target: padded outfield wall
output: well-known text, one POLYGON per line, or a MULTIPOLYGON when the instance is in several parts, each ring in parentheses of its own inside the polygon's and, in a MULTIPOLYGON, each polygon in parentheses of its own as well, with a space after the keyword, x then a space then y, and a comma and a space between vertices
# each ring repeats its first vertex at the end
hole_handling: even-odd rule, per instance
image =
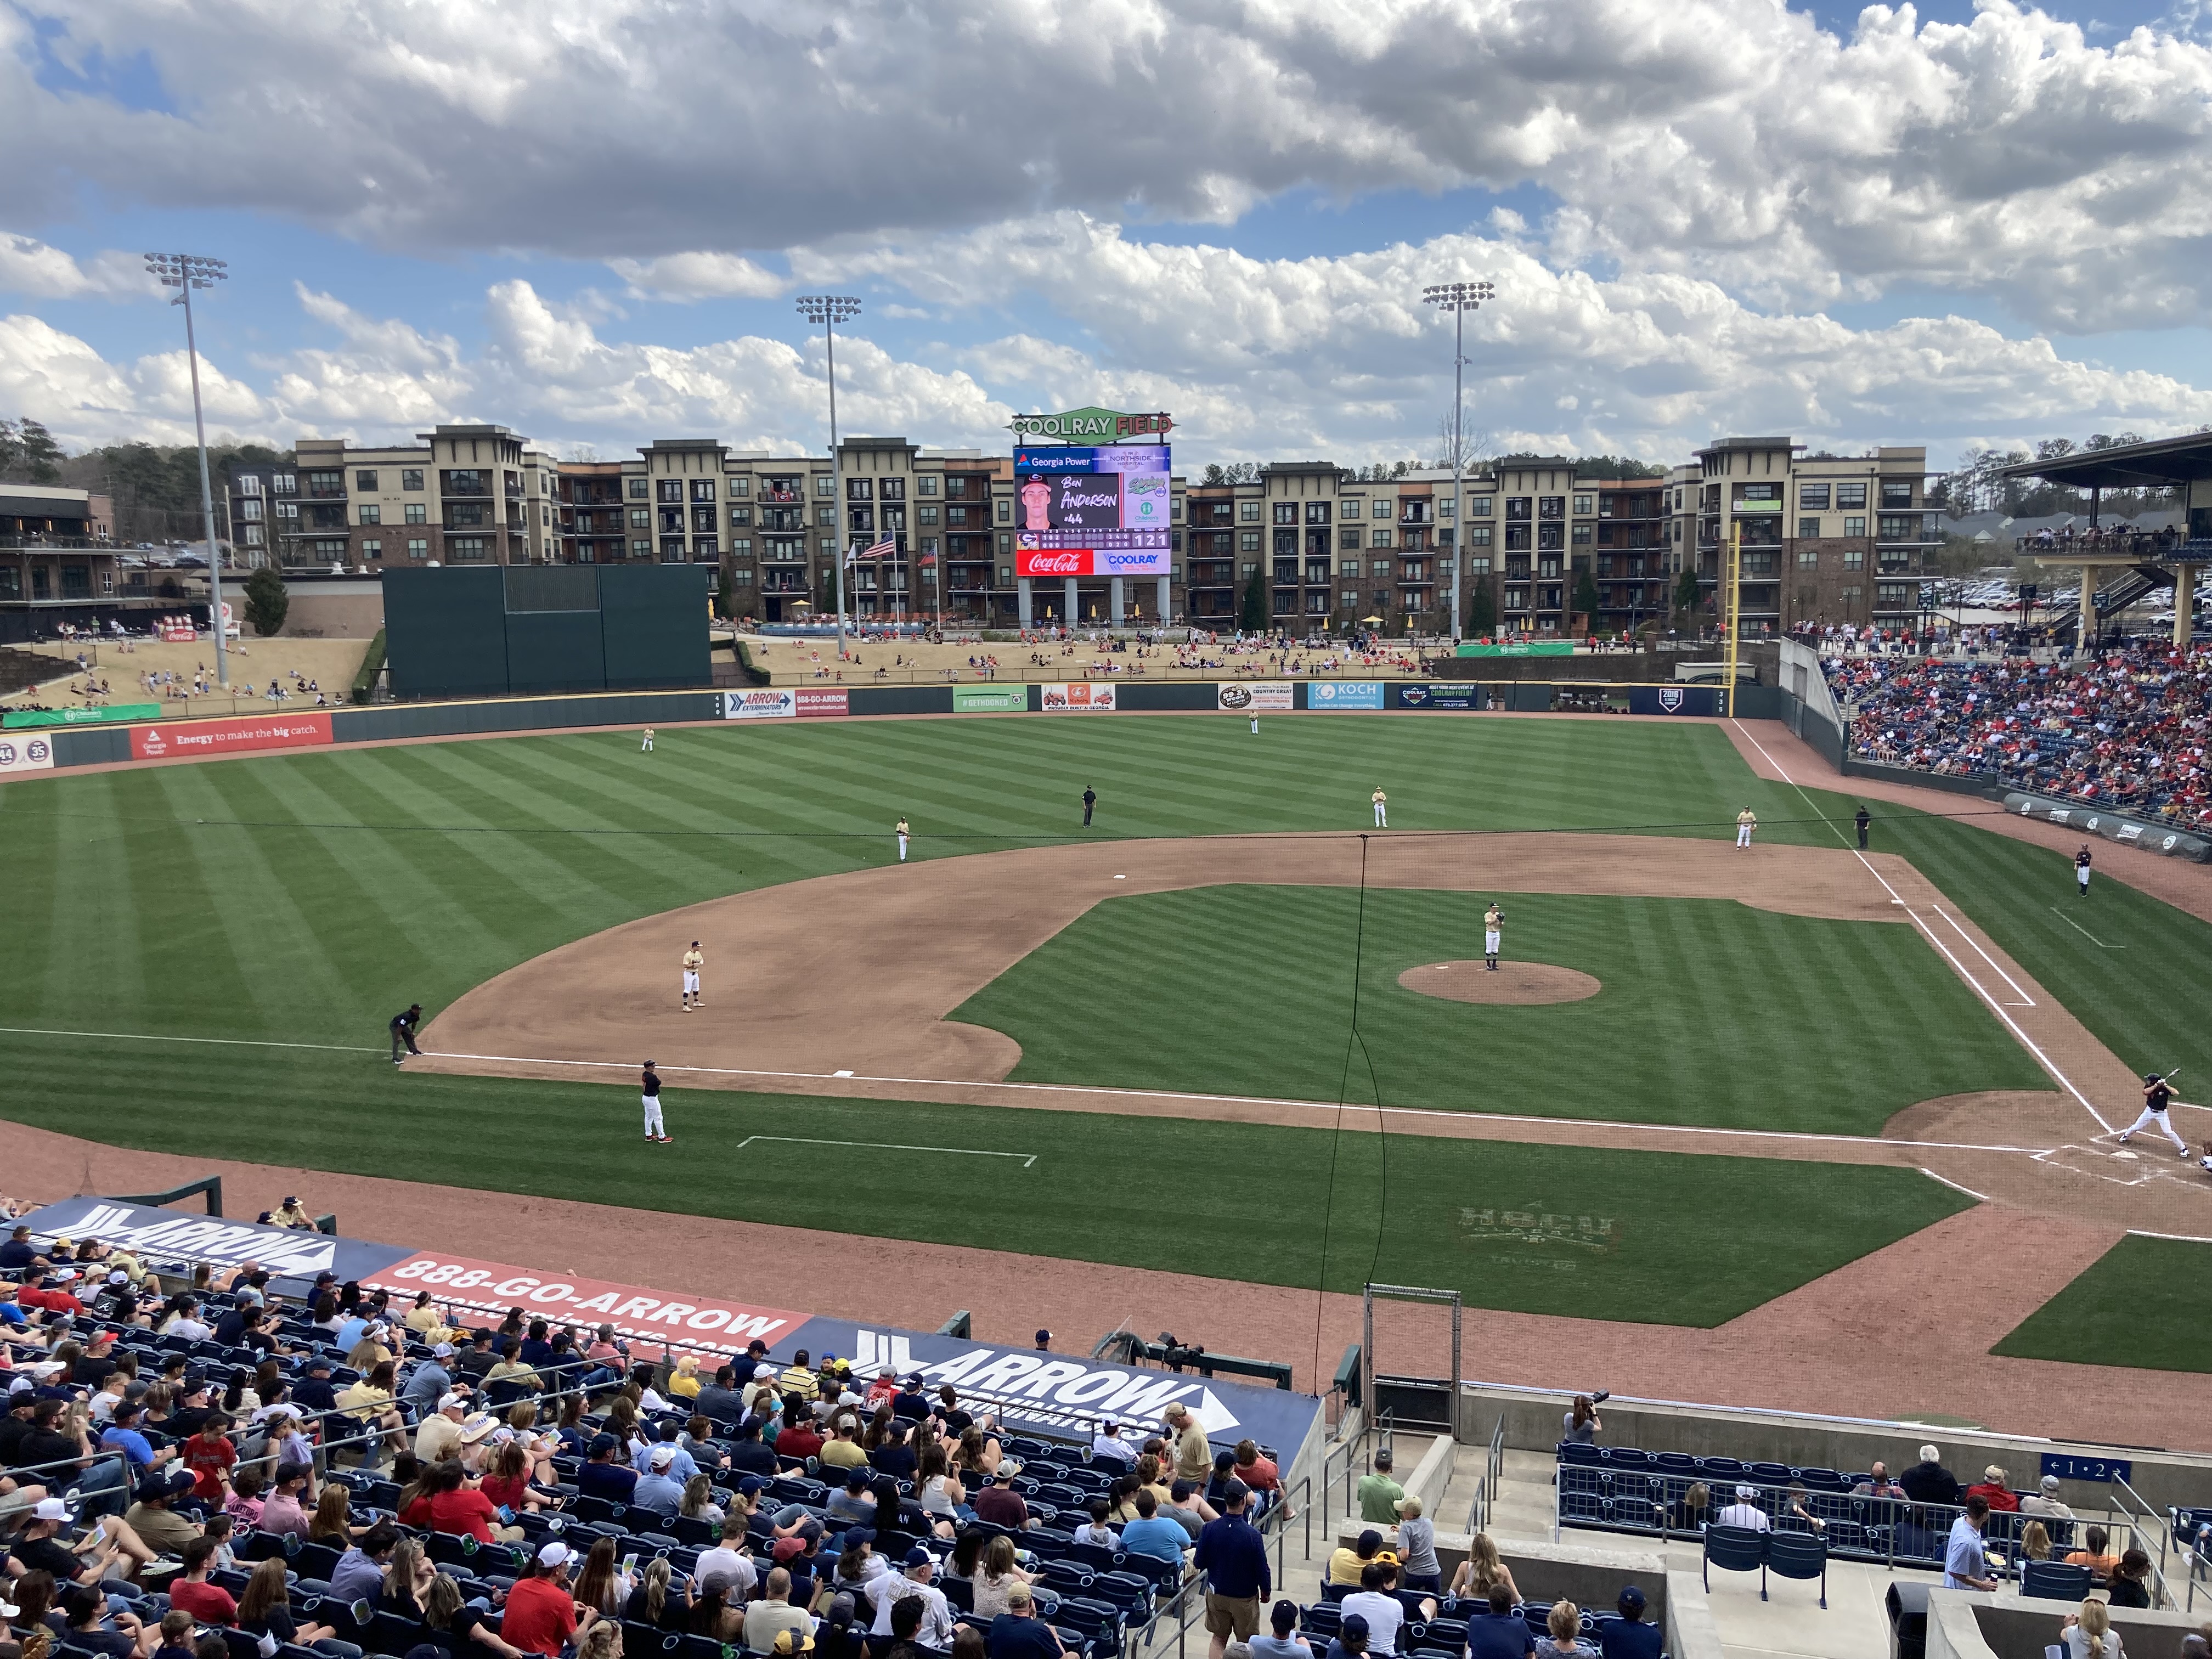
POLYGON ((711 682, 708 634, 710 568, 702 565, 563 565, 387 569, 384 589, 390 684, 394 696, 402 700, 705 686, 711 682))

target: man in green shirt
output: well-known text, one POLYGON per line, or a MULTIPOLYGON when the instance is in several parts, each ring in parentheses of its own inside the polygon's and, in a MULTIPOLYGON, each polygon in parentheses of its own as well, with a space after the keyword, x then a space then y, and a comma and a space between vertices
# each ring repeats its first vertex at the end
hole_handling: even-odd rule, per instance
POLYGON ((1400 1520, 1399 1505, 1404 1497, 1403 1488, 1392 1478, 1393 1455, 1386 1449, 1375 1454, 1373 1472, 1358 1480, 1357 1490, 1360 1516, 1364 1522, 1393 1526, 1400 1520))

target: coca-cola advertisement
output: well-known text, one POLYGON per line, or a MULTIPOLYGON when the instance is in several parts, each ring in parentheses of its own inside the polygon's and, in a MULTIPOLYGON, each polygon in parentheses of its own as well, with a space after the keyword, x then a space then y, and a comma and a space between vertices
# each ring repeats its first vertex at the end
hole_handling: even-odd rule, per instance
POLYGON ((1044 550, 1024 548, 1017 552, 1017 574, 1023 578, 1056 578, 1088 576, 1094 574, 1092 553, 1081 550, 1044 550))

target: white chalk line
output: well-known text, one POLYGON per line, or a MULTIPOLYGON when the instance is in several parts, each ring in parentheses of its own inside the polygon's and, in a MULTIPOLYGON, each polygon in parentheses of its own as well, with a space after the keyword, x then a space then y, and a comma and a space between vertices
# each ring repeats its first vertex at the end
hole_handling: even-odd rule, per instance
MULTIPOLYGON (((1906 908, 1909 918, 2037 1060, 2040 1066, 2075 1098, 2107 1134, 2117 1132, 2090 1100, 2023 1030, 2005 1008, 1943 942, 1869 860, 1844 838, 1841 830, 1830 821, 1831 831, 1884 889, 1893 901, 1906 908)), ((1789 777, 1776 760, 1737 720, 1730 722, 1790 785, 1796 789, 1815 817, 1824 817, 1802 786, 1789 777)), ((1956 921, 1946 916, 1956 929, 1956 921)))
POLYGON ((2062 907, 2051 905, 2047 908, 2099 948, 2106 950, 2124 950, 2126 946, 2109 945, 2097 939, 2066 914, 2062 907))
POLYGON ((750 1135, 736 1144, 735 1151, 757 1142, 862 1148, 1015 1158, 1022 1160, 1025 1168, 1033 1166, 1040 1155, 1023 1152, 825 1139, 761 1135, 750 1135))
POLYGON ((1919 1169, 1919 1172, 1929 1178, 1954 1189, 1979 1202, 1986 1203, 1991 1201, 1985 1195, 1923 1166, 1919 1169))

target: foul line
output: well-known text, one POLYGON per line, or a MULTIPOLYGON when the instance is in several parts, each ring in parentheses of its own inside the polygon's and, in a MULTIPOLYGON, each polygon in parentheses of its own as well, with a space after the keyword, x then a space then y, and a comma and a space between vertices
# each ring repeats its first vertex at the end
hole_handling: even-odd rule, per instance
POLYGON ((2062 907, 2051 905, 2046 907, 2099 948, 2106 950, 2124 950, 2126 946, 2109 945, 2097 939, 2066 913, 2062 907))
MULTIPOLYGON (((1976 992, 2049 1074, 2081 1103, 2106 1133, 2115 1133, 2114 1126, 2105 1118, 2086 1095, 2060 1070, 1955 954, 1947 948, 1935 933, 1865 856, 1845 840, 1839 827, 1823 817, 1846 850, 1852 854, 1897 903, 1906 908, 1908 916, 1928 939, 1949 961, 1963 980, 1976 992)), ((1735 720, 1730 722, 1790 785, 1796 789, 1809 808, 1819 814, 1804 786, 1790 778, 1772 756, 1735 720)), ((1957 929, 1956 921, 1946 916, 1957 929)))
POLYGON ((0 1026, 0 1034, 52 1036, 159 1042, 176 1042, 377 1054, 385 1051, 373 1047, 228 1038, 0 1026))
POLYGON ((1924 1167, 1920 1167, 1919 1172, 1929 1178, 1954 1189, 1979 1202, 1990 1202, 1987 1196, 1924 1167))
POLYGON ((764 1142, 854 1147, 883 1150, 897 1150, 962 1155, 988 1156, 1022 1159, 1026 1169, 1033 1165, 1040 1155, 991 1150, 956 1148, 849 1140, 761 1135, 750 1135, 738 1142, 733 1150, 739 1150, 757 1141, 764 1142))
POLYGON ((2021 1000, 2010 1006, 2033 1008, 2036 1004, 2009 975, 1965 928, 1940 905, 1930 906, 1936 914, 1945 921, 2008 985, 2021 1000))

